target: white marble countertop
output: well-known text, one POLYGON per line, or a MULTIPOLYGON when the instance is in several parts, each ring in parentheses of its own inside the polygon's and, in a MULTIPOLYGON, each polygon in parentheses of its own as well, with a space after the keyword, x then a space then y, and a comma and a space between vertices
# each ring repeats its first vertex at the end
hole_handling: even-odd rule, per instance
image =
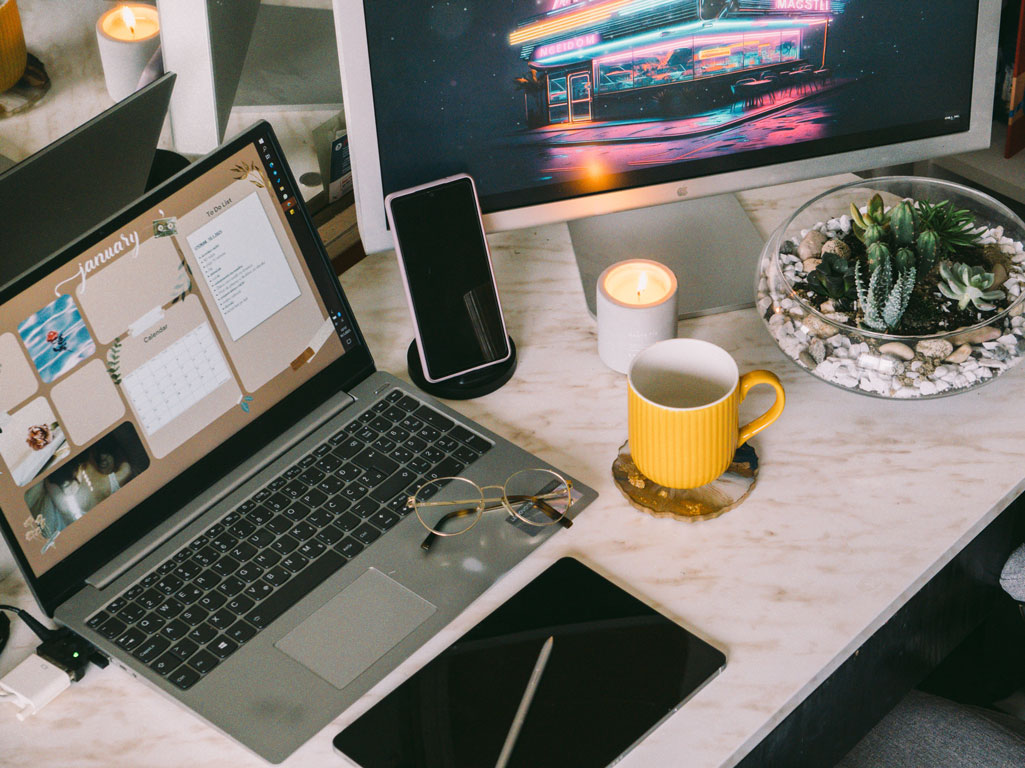
MULTIPOLYGON (((332 736, 557 558, 570 552, 726 650, 727 668, 632 752, 622 766, 733 766, 1025 487, 1021 458, 1025 411, 1018 405, 1025 367, 1011 371, 985 387, 950 398, 921 402, 888 402, 841 391, 802 372, 778 351, 753 309, 681 322, 680 335, 712 340, 730 350, 744 370, 765 366, 780 374, 789 395, 781 420, 753 440, 761 458, 760 480, 748 501, 718 519, 692 524, 647 516, 629 506, 611 481, 610 466, 627 433, 625 377, 604 367, 597 356, 595 324, 587 312, 564 224, 493 236, 491 240, 509 328, 520 350, 517 374, 503 389, 479 400, 456 404, 460 410, 583 480, 602 494, 570 530, 555 536, 385 680, 291 757, 285 766, 324 766, 346 762, 332 754, 332 736)), ((0 705, 0 742, 5 766, 259 766, 262 761, 113 666, 89 676, 22 725, 0 705)), ((412 331, 393 256, 371 256, 341 278, 380 367, 405 377, 404 354, 412 331)), ((740 197, 763 233, 809 196, 843 180, 835 178, 748 192, 740 197)), ((0 675, 27 655, 36 642, 17 621, 12 644, 0 660, 0 675)), ((0 601, 32 604, 19 576, 0 581, 0 601)), ((767 404, 755 391, 741 413, 756 414, 767 404)))

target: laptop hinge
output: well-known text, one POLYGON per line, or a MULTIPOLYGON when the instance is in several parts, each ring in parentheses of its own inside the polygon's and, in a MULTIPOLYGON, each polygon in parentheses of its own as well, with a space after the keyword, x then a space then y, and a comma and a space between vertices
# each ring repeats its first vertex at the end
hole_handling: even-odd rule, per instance
POLYGON ((255 454, 229 473, 227 477, 212 486, 194 499, 181 510, 103 566, 86 579, 86 583, 98 589, 105 588, 148 555, 260 472, 269 465, 355 402, 356 398, 345 392, 340 393, 296 423, 269 446, 255 454))

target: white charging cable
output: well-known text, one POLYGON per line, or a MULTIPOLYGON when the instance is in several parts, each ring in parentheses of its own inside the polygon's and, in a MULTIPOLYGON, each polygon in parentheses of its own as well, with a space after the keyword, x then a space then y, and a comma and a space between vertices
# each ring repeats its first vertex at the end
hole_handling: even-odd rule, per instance
POLYGON ((27 717, 36 713, 70 686, 72 681, 70 673, 33 653, 0 680, 0 700, 12 703, 19 708, 18 719, 24 721, 27 717))

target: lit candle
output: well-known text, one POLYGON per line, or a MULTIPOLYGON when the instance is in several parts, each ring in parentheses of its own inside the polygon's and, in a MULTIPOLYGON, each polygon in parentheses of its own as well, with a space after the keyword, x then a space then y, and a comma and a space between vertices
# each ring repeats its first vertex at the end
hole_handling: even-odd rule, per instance
POLYGON ((97 39, 108 92, 112 99, 118 102, 137 90, 144 70, 159 47, 159 20, 156 7, 140 4, 128 4, 115 7, 102 14, 96 25, 97 39))
POLYGON ((677 278, 669 268, 657 262, 643 259, 636 259, 613 264, 599 276, 597 290, 598 349, 600 358, 608 367, 626 374, 634 357, 641 351, 655 342, 675 337, 677 326, 677 278))

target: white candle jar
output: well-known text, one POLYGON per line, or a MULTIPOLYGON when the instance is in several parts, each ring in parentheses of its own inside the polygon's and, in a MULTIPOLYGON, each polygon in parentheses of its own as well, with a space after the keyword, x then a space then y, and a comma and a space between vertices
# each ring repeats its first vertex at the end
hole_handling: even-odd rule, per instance
POLYGON ((610 265, 599 277, 597 287, 598 352, 601 359, 608 367, 621 373, 626 373, 634 357, 641 351, 654 343, 675 337, 677 329, 677 280, 675 274, 665 265, 647 259, 634 259, 610 265))
POLYGON ((97 22, 96 32, 102 66, 108 92, 113 101, 120 101, 135 92, 138 88, 143 71, 160 45, 158 13, 154 6, 138 4, 118 5, 104 13, 97 22))

